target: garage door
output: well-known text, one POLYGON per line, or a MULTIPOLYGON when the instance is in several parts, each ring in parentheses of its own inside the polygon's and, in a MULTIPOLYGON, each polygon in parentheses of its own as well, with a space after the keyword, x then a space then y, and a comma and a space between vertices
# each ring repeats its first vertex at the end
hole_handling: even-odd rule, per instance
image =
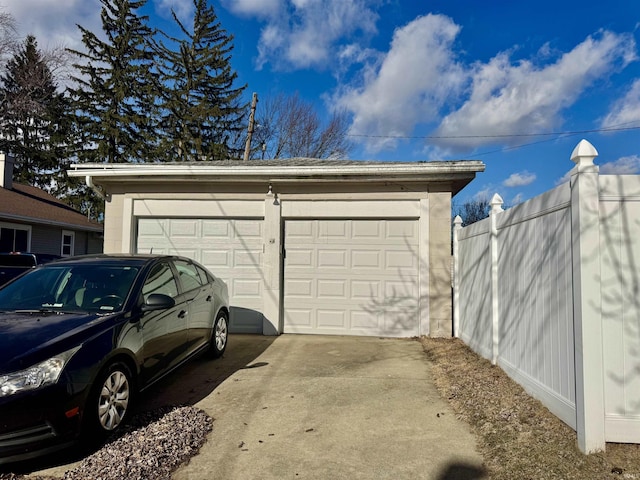
POLYGON ((419 335, 419 301, 418 222, 414 220, 395 220, 287 220, 285 225, 284 322, 284 331, 290 333, 308 333, 404 337, 419 335))
POLYGON ((137 253, 158 253, 182 255, 200 262, 228 284, 231 308, 230 330, 237 333, 262 333, 263 279, 262 267, 263 245, 263 219, 196 219, 138 218, 137 253))

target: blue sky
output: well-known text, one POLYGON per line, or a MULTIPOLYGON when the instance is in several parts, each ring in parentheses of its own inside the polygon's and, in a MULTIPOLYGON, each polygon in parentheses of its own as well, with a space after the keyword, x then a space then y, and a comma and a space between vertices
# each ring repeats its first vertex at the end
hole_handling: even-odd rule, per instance
MULTIPOLYGON (((339 108, 350 113, 352 140, 357 144, 351 159, 400 161, 475 159, 486 163, 486 171, 456 197, 455 203, 499 193, 510 206, 543 192, 562 182, 571 168, 570 153, 583 137, 596 146, 601 173, 640 173, 640 0, 535 0, 210 0, 224 29, 235 36, 232 63, 242 83, 247 83, 247 101, 255 91, 261 99, 280 93, 298 93, 304 100, 313 102, 322 117, 339 108)), ((98 0, 0 0, 0 4, 17 19, 20 34, 35 33, 41 48, 82 46, 76 24, 100 32, 98 0)), ((169 9, 173 8, 187 23, 193 10, 193 0, 150 0, 143 12, 151 17, 151 23, 169 31, 169 9)))

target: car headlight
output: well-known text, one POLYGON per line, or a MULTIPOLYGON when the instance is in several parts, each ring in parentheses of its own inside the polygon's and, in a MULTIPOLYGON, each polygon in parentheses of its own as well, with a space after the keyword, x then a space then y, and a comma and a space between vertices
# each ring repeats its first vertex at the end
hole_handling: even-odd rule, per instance
POLYGON ((26 391, 34 390, 57 382, 64 367, 75 353, 79 350, 79 346, 52 357, 38 364, 24 370, 7 374, 0 375, 0 397, 3 397, 26 391))

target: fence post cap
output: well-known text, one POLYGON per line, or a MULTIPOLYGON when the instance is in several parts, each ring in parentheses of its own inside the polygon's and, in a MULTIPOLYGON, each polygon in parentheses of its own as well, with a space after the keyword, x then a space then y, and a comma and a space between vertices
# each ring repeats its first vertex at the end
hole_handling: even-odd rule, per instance
POLYGON ((461 226, 463 222, 463 221, 460 215, 456 215, 453 221, 454 225, 457 226, 461 226))
POLYGON ((593 165, 594 158, 598 156, 598 152, 592 144, 583 138, 577 145, 574 149, 571 155, 571 160, 577 165, 582 166, 593 165))

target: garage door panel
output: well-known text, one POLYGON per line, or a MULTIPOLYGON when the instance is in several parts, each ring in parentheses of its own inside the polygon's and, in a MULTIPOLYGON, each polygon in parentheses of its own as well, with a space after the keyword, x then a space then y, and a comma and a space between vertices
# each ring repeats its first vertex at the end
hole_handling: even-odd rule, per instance
POLYGON ((318 237, 321 241, 324 240, 337 240, 341 242, 348 236, 347 226, 346 222, 342 221, 319 221, 318 226, 319 230, 318 237))
POLYGON ((192 239, 197 237, 198 223, 196 220, 172 220, 170 223, 170 234, 172 238, 177 237, 187 237, 192 239))
POLYGON ((291 249, 287 249, 286 255, 287 257, 287 263, 290 268, 300 267, 306 269, 314 267, 314 257, 312 249, 291 249))
POLYGON ((311 309, 298 309, 292 308, 287 310, 287 319, 292 333, 299 333, 305 331, 309 331, 313 327, 313 323, 312 318, 313 313, 311 309))
POLYGON ((257 271, 261 271, 262 261, 262 257, 263 255, 261 250, 234 250, 233 261, 233 267, 245 268, 249 268, 257 271))
POLYGON ((235 223, 235 231, 234 233, 237 238, 245 240, 253 240, 262 243, 263 236, 262 227, 263 227, 262 223, 252 222, 246 222, 242 223, 235 223))
POLYGON ((417 283, 417 279, 406 279, 406 281, 384 281, 384 292, 387 299, 391 301, 397 301, 405 299, 409 302, 414 303, 414 299, 416 299, 419 294, 419 287, 417 283))
POLYGON ((203 264, 210 265, 213 270, 219 267, 228 267, 230 263, 230 252, 227 250, 201 250, 201 261, 203 264))
POLYGON ((252 280, 238 279, 236 278, 231 281, 233 288, 234 294, 234 298, 249 298, 254 299, 260 297, 262 293, 262 282, 258 280, 252 280))
POLYGON ((333 249, 329 250, 327 249, 323 249, 318 251, 317 258, 317 263, 316 267, 319 269, 337 267, 346 268, 347 254, 345 250, 341 249, 337 250, 333 249))
POLYGON ((310 241, 313 237, 313 232, 314 224, 310 223, 306 221, 287 221, 287 234, 290 244, 294 244, 299 241, 310 241))
POLYGON ((393 220, 395 221, 385 223, 385 238, 390 239, 403 239, 415 240, 418 236, 418 226, 416 221, 410 220, 393 220))
POLYGON ((210 221, 204 220, 202 226, 203 230, 202 234, 203 238, 207 238, 211 237, 216 238, 231 238, 231 226, 229 222, 215 221, 210 221))
POLYGON ((418 249, 418 222, 414 220, 292 220, 285 223, 285 277, 284 290, 285 332, 396 336, 411 336, 419 334, 418 305, 418 261, 416 257, 418 249), (309 318, 301 322, 291 315, 292 308, 294 312, 309 311, 309 318), (311 289, 307 287, 303 296, 298 281, 314 285, 311 289))
POLYGON ((344 329, 348 327, 346 321, 347 311, 340 309, 317 309, 317 329, 329 329, 333 330, 337 328, 344 329))
POLYGON ((351 286, 351 298, 356 301, 369 300, 376 298, 380 298, 382 293, 382 281, 378 280, 353 280, 350 282, 351 286))
POLYGON ((318 298, 331 299, 336 299, 345 300, 347 297, 347 288, 346 281, 342 280, 317 280, 317 286, 318 298))
POLYGON ((299 298, 304 298, 309 299, 313 297, 313 285, 314 283, 312 279, 295 279, 297 280, 287 281, 285 287, 287 290, 289 296, 299 298))
POLYGON ((394 250, 385 252, 385 269, 402 269, 407 268, 414 272, 418 264, 418 260, 414 252, 404 251, 395 251, 394 250))
POLYGON ((144 237, 165 237, 167 233, 166 230, 165 222, 161 220, 151 219, 145 219, 146 221, 139 224, 138 232, 139 236, 144 237))
POLYGON ((365 221, 356 221, 358 220, 352 222, 352 238, 355 240, 367 239, 367 240, 381 237, 382 226, 379 222, 365 221))
POLYGON ((373 335, 378 334, 382 331, 381 324, 382 326, 382 315, 374 313, 359 311, 351 312, 351 328, 354 330, 372 332, 373 335))
POLYGON ((264 274, 262 270, 263 258, 262 250, 264 225, 262 219, 233 219, 229 218, 211 219, 156 218, 139 218, 138 223, 137 251, 180 255, 188 257, 200 262, 228 284, 231 309, 230 331, 246 333, 262 333, 263 318, 261 311, 263 307, 264 274))
POLYGON ((379 269, 384 268, 381 259, 381 252, 378 250, 352 250, 351 255, 351 261, 350 263, 352 268, 356 268, 379 269))

